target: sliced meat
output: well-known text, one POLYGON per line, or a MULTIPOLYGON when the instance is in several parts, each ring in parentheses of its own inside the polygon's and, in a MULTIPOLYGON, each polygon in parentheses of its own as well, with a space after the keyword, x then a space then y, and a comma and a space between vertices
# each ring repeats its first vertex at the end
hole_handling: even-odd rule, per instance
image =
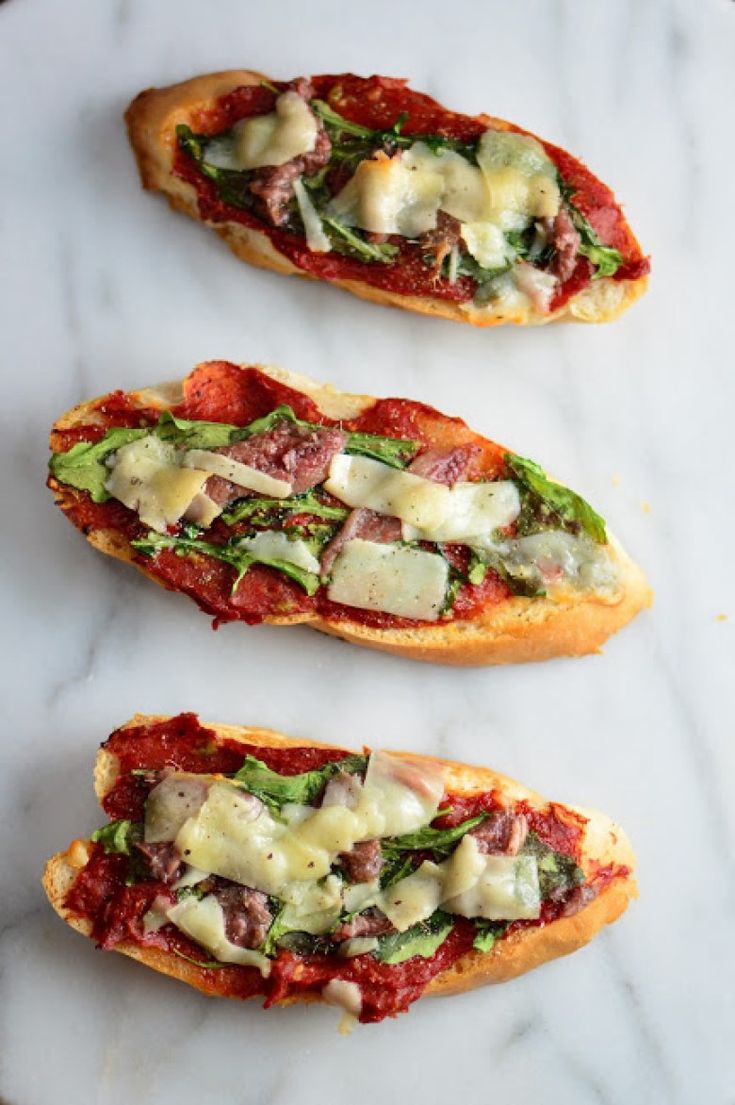
POLYGON ((225 919, 225 934, 232 943, 245 948, 255 948, 262 944, 272 922, 272 916, 268 906, 267 895, 254 889, 231 883, 220 883, 215 886, 214 893, 223 908, 225 919))
POLYGON ((438 271, 447 255, 459 243, 461 236, 461 226, 460 221, 444 212, 439 211, 437 221, 437 226, 421 235, 417 241, 422 254, 434 256, 434 268, 438 271))
MULTIPOLYGON (((317 131, 314 149, 307 154, 298 156, 279 166, 265 167, 254 172, 250 185, 250 191, 257 199, 263 214, 274 226, 282 226, 288 219, 287 206, 293 194, 293 183, 299 177, 312 175, 329 162, 331 151, 331 143, 322 120, 315 116, 317 123, 317 131)), ((290 83, 289 90, 295 92, 308 103, 315 93, 307 78, 300 78, 290 83)))
POLYGON ((511 810, 500 810, 492 813, 479 825, 471 831, 471 835, 475 838, 479 851, 485 854, 516 855, 521 850, 528 834, 528 825, 526 817, 522 814, 516 814, 511 810))
POLYGON ((147 860, 151 878, 164 883, 168 885, 176 880, 183 872, 183 859, 173 843, 149 843, 139 842, 137 848, 147 860))
POLYGON ((341 528, 325 548, 321 558, 321 569, 323 574, 328 574, 336 558, 346 543, 358 537, 375 543, 390 543, 402 540, 402 527, 399 519, 364 508, 359 508, 352 511, 341 528))
POLYGON ((562 282, 568 280, 574 272, 581 242, 581 237, 574 225, 566 207, 562 206, 554 219, 543 219, 542 223, 548 238, 555 251, 555 255, 550 270, 562 282))
POLYGON ((408 471, 414 474, 443 484, 452 485, 466 477, 472 463, 482 450, 480 446, 472 443, 465 443, 449 449, 433 448, 428 448, 413 460, 408 467, 408 471))
POLYGON ((350 882, 356 883, 370 882, 378 876, 384 864, 379 838, 356 843, 351 851, 340 853, 339 859, 350 882))
MULTIPOLYGON (((343 449, 347 439, 346 433, 338 428, 320 427, 313 429, 296 425, 284 419, 268 431, 232 445, 212 450, 281 480, 291 483, 294 494, 299 494, 312 488, 327 478, 332 458, 343 449)), ((211 476, 205 486, 206 494, 221 506, 251 493, 218 476, 211 476)))
POLYGON ((356 937, 369 937, 381 935, 394 930, 393 926, 387 917, 378 908, 372 908, 354 917, 351 921, 340 924, 331 934, 332 941, 340 942, 356 937))
POLYGON ((569 917, 573 916, 598 896, 599 889, 593 884, 584 884, 574 889, 571 893, 567 901, 561 911, 561 916, 565 917, 569 917))
POLYGON ((357 804, 362 787, 362 782, 359 776, 340 770, 326 785, 322 798, 321 806, 343 806, 351 808, 357 804))

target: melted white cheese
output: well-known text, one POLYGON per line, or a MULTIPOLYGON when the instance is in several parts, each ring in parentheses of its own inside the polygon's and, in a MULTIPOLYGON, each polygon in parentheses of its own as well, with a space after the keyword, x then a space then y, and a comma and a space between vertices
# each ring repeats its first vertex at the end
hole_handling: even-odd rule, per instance
POLYGON ((201 449, 193 449, 186 452, 182 460, 182 466, 193 468, 217 475, 241 487, 275 498, 286 498, 292 493, 292 485, 286 481, 276 478, 253 467, 240 462, 223 454, 201 449))
POLYGON ((371 232, 400 235, 411 238, 416 237, 435 226, 443 188, 441 175, 412 170, 400 153, 391 158, 380 152, 375 158, 361 161, 352 178, 330 203, 329 213, 345 225, 358 227, 371 232))
POLYGON ((301 178, 294 181, 293 187, 304 228, 308 247, 313 252, 329 252, 332 247, 330 240, 324 230, 322 222, 310 198, 301 178))
POLYGON ((441 555, 395 544, 380 544, 356 538, 346 544, 334 562, 328 587, 328 596, 332 601, 362 609, 388 613, 397 616, 434 622, 440 617, 446 596, 449 574, 448 564, 441 555))
MULTIPOLYGON (((316 144, 317 132, 317 122, 307 103, 294 91, 284 93, 277 98, 274 112, 245 119, 235 124, 232 131, 233 143, 229 163, 223 167, 245 170, 282 165, 296 157, 312 152, 316 144)), ((219 160, 213 160, 212 142, 205 158, 210 164, 221 164, 222 153, 219 160)))
POLYGON ((489 197, 489 207, 485 217, 505 230, 526 226, 532 218, 556 216, 560 205, 560 196, 555 165, 535 138, 509 131, 488 130, 481 137, 477 151, 477 160, 485 179, 489 197))
POLYGON ((199 899, 189 895, 165 912, 169 921, 200 945, 209 950, 219 962, 258 967, 263 977, 267 977, 270 972, 271 964, 267 957, 257 951, 240 947, 230 942, 225 933, 224 913, 221 905, 212 894, 199 899))
POLYGON ((156 531, 164 533, 181 519, 197 495, 201 492, 208 478, 208 473, 194 468, 179 468, 175 447, 152 434, 120 447, 112 458, 113 467, 105 486, 109 494, 137 513, 142 521, 156 531))
POLYGON ((481 552, 487 550, 498 556, 512 571, 515 576, 543 589, 552 596, 558 591, 571 590, 591 590, 601 594, 615 595, 619 588, 619 569, 608 546, 599 545, 585 534, 573 535, 561 530, 551 530, 519 538, 500 541, 474 542, 475 547, 481 552))
POLYGON ((533 856, 506 856, 486 855, 480 852, 474 837, 467 834, 449 858, 439 865, 426 860, 415 872, 380 894, 377 904, 400 932, 429 917, 439 907, 448 912, 468 917, 480 917, 493 920, 507 920, 537 918, 540 912, 540 893, 536 860, 533 856))
POLYGON ((165 778, 150 791, 145 804, 144 839, 146 843, 172 842, 183 825, 188 819, 196 814, 206 800, 209 788, 214 780, 213 776, 179 772, 165 778))
POLYGON ((264 530, 251 537, 243 538, 237 542, 238 549, 248 552, 261 562, 285 562, 311 573, 319 574, 320 563, 303 540, 299 539, 291 540, 285 532, 264 530))
MULTIPOLYGON (((333 908, 333 900, 305 896, 304 885, 326 877, 340 852, 349 851, 357 841, 414 831, 430 822, 435 815, 443 790, 443 770, 437 766, 414 763, 385 753, 372 754, 359 802, 354 808, 332 806, 310 809, 309 815, 285 821, 276 820, 262 803, 230 782, 214 782, 197 814, 184 823, 176 837, 176 848, 192 866, 280 897, 307 914, 333 908)), ((326 892, 332 894, 335 888, 331 883, 326 892)))

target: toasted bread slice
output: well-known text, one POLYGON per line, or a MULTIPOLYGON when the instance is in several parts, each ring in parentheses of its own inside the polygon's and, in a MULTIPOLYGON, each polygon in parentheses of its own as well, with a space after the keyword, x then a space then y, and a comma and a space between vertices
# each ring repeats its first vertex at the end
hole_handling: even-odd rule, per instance
MULTIPOLYGON (((613 536, 608 536, 607 550, 618 575, 614 592, 572 589, 556 590, 553 597, 512 595, 490 603, 468 617, 458 616, 429 624, 402 619, 383 618, 380 625, 360 616, 360 612, 303 602, 293 613, 268 611, 261 617, 243 619, 281 625, 305 624, 350 642, 417 660, 460 665, 500 664, 598 652, 603 642, 651 602, 651 593, 643 574, 613 536)), ((372 411, 378 401, 369 396, 348 394, 274 366, 234 366, 222 361, 202 364, 184 381, 129 393, 125 398, 127 424, 133 424, 136 408, 148 422, 159 412, 185 409, 186 395, 198 388, 199 373, 208 379, 216 398, 207 401, 207 417, 222 409, 216 420, 228 422, 228 406, 217 406, 225 386, 229 393, 238 388, 246 400, 253 371, 287 398, 307 397, 327 422, 352 425, 363 413, 372 411)), ((156 559, 137 554, 126 529, 119 526, 120 509, 107 513, 110 503, 97 505, 91 516, 86 509, 90 499, 86 492, 60 482, 52 476, 49 481, 58 505, 94 547, 111 556, 129 562, 167 589, 184 591, 222 621, 244 618, 240 608, 224 598, 218 606, 199 590, 196 578, 181 586, 157 573, 156 559)), ((62 449, 70 431, 85 434, 81 427, 115 426, 115 413, 110 414, 104 397, 75 407, 56 421, 49 440, 54 453, 62 449)), ((502 456, 502 448, 477 435, 462 423, 421 406, 432 420, 428 431, 443 448, 461 442, 502 456)))
MULTIPOLYGON (((624 831, 604 814, 586 808, 548 803, 540 794, 493 770, 402 752, 400 757, 418 765, 440 764, 445 772, 445 792, 456 800, 492 792, 501 806, 512 808, 521 803, 526 811, 542 814, 550 812, 579 829, 577 861, 590 885, 598 885, 598 892, 583 895, 575 910, 568 907, 552 920, 529 926, 514 927, 488 952, 468 950, 429 979, 423 993, 441 995, 461 992, 486 984, 506 981, 550 960, 582 947, 603 927, 617 919, 637 893, 634 875, 635 858, 624 831)), ((67 896, 94 853, 92 841, 78 839, 48 861, 42 883, 53 908, 73 928, 85 935, 92 936, 93 918, 81 914, 66 903, 67 896)), ((179 979, 211 996, 239 996, 216 969, 207 969, 162 947, 147 946, 139 940, 123 939, 114 945, 114 949, 160 972, 179 979)), ((311 748, 330 749, 329 745, 292 739, 268 730, 210 723, 204 723, 208 743, 236 749, 238 744, 267 758, 267 749, 311 748)), ((103 746, 98 754, 94 784, 100 803, 112 792, 121 775, 119 757, 103 746)), ((140 734, 179 720, 156 716, 136 715, 112 736, 118 740, 129 736, 132 749, 140 734)), ((319 991, 296 987, 279 998, 276 1004, 321 1000, 319 991)), ((168 762, 176 757, 169 743, 168 762)), ((243 968, 226 968, 228 975, 243 968)))
MULTIPOLYGON (((622 259, 616 275, 602 275, 583 259, 563 281, 560 293, 547 304, 535 298, 491 303, 477 301, 468 281, 461 296, 453 286, 438 295, 435 276, 428 270, 420 280, 395 280, 404 255, 393 265, 341 257, 335 250, 318 254, 306 248, 303 235, 285 231, 261 215, 219 201, 213 183, 191 168, 182 173, 176 127, 182 125, 209 135, 228 128, 245 111, 236 104, 239 89, 274 87, 262 73, 246 70, 234 70, 200 76, 166 88, 143 91, 128 107, 125 118, 144 188, 163 192, 172 206, 214 229, 239 258, 256 266, 289 275, 324 280, 366 300, 487 328, 505 323, 540 324, 558 320, 600 322, 614 320, 645 292, 649 265, 612 192, 573 157, 549 143, 541 143, 590 225, 598 225, 597 241, 617 248, 622 259)), ((489 115, 459 116, 390 78, 358 78, 347 76, 313 78, 317 93, 341 113, 371 117, 372 125, 390 126, 404 110, 408 117, 401 133, 409 137, 415 124, 417 141, 427 134, 427 120, 444 135, 472 133, 475 139, 486 129, 529 134, 515 125, 489 115)), ((273 108, 259 107, 257 113, 273 108)))

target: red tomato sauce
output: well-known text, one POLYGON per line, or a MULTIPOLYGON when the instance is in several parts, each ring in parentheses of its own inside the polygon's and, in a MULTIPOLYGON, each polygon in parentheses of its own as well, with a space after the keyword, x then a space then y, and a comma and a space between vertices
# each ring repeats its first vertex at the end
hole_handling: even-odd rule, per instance
MULTIPOLYGON (((423 263, 421 248, 396 237, 390 239, 401 249, 395 263, 370 263, 333 253, 311 253, 301 236, 273 227, 249 213, 220 201, 215 186, 183 151, 177 150, 173 172, 196 188, 201 217, 210 222, 234 221, 266 233, 276 248, 300 269, 324 280, 352 279, 402 295, 431 297, 462 303, 472 300, 477 283, 463 276, 453 284, 440 279, 423 263)), ((487 116, 468 116, 447 110, 430 97, 408 88, 406 80, 376 76, 365 78, 350 74, 312 77, 316 94, 347 120, 379 131, 391 128, 402 113, 408 115, 401 132, 405 135, 435 134, 465 142, 476 142, 493 121, 487 116)), ((574 187, 573 202, 585 214, 604 244, 619 249, 624 260, 613 279, 634 279, 648 272, 650 266, 625 220, 612 191, 588 170, 582 162, 557 146, 538 138, 565 182, 574 187)), ((191 126, 197 133, 216 134, 228 129, 240 119, 272 111, 276 95, 259 85, 237 89, 192 115, 191 126)), ((557 290, 549 309, 556 311, 591 281, 593 266, 583 257, 574 272, 557 290)), ((533 134, 512 124, 509 129, 521 134, 533 134)))
MULTIPOLYGON (((256 625, 269 616, 298 617, 321 616, 382 629, 412 628, 422 624, 441 627, 445 622, 424 623, 379 612, 363 611, 331 602, 324 588, 309 597, 298 584, 278 571, 253 564, 232 593, 236 575, 232 566, 207 555, 180 556, 165 548, 152 557, 133 552, 133 560, 170 590, 186 594, 214 619, 215 626, 237 620, 256 625)), ((312 399, 252 367, 243 369, 227 361, 200 363, 183 383, 183 400, 171 410, 175 416, 189 420, 208 420, 244 426, 283 404, 291 406, 298 418, 331 426, 337 423, 323 414, 312 399)), ((379 399, 349 422, 340 423, 348 430, 418 441, 420 445, 446 448, 471 443, 479 448, 468 474, 470 478, 497 478, 503 476, 505 448, 476 434, 460 418, 447 416, 420 402, 396 398, 379 399)), ((64 488, 64 512, 85 535, 93 530, 113 530, 130 541, 146 537, 148 530, 135 513, 113 499, 95 504, 88 494, 64 488)), ((105 430, 120 425, 154 425, 158 419, 159 411, 136 408, 132 399, 115 392, 99 401, 92 424, 73 428, 74 441, 99 441, 105 430)), ((511 591, 496 573, 490 571, 479 585, 463 584, 454 601, 453 618, 470 619, 511 597, 511 591)), ((449 547, 448 554, 459 569, 466 570, 467 551, 449 547)), ((218 522, 207 538, 215 543, 225 541, 229 533, 218 522)))
MULTIPOLYGON (((125 855, 106 855, 101 845, 94 845, 89 860, 76 879, 65 900, 66 907, 92 922, 92 935, 102 948, 112 948, 123 942, 162 949, 194 961, 190 966, 206 990, 239 999, 262 994, 266 1007, 293 995, 318 994, 330 979, 338 978, 358 984, 363 998, 362 1022, 374 1022, 406 1010, 422 993, 431 980, 471 950, 475 931, 471 922, 458 917, 450 934, 432 958, 415 957, 401 964, 386 965, 365 954, 348 960, 334 955, 298 955, 282 949, 272 964, 270 977, 264 980, 256 968, 196 966, 208 962, 208 953, 170 925, 145 934, 142 919, 158 895, 174 901, 169 887, 152 879, 126 886, 129 860, 125 855)), ((185 713, 176 717, 117 730, 102 745, 118 759, 120 777, 102 805, 110 819, 143 820, 145 799, 152 783, 131 772, 146 769, 152 772, 168 768, 205 773, 233 773, 241 766, 247 754, 255 755, 273 770, 286 775, 301 773, 342 759, 351 753, 337 748, 295 747, 269 748, 216 739, 215 733, 200 722, 195 714, 185 713)), ((579 859, 585 819, 555 802, 536 810, 523 801, 515 809, 526 814, 531 827, 550 847, 579 859)), ((480 812, 498 809, 501 805, 497 791, 469 795, 446 794, 441 805, 451 805, 451 812, 435 822, 436 826, 451 827, 480 812)), ((560 915, 565 903, 546 901, 539 920, 514 922, 507 932, 548 924, 560 915)), ((628 869, 611 865, 597 869, 587 883, 599 894, 614 878, 628 876, 628 869)))

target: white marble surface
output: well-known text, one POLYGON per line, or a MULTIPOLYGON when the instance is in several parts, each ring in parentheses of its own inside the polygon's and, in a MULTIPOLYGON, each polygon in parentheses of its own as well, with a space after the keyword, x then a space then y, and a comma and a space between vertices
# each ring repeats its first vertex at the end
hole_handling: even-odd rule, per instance
POLYGON ((731 1105, 735 1098, 733 974, 733 748, 732 283, 732 105, 735 99, 735 5, 721 0, 517 0, 350 4, 100 0, 9 0, 0 7, 0 102, 4 104, 0 279, 5 401, 0 409, 4 473, 4 739, 2 745, 1 1041, 0 1097, 5 1105, 349 1102, 562 1102, 566 1105, 731 1105), (310 737, 408 747, 494 765, 556 797, 602 807, 626 825, 640 856, 641 901, 589 948, 502 988, 421 1004, 398 1020, 337 1037, 333 1009, 262 1012, 256 1004, 215 1003, 82 941, 51 914, 38 885, 44 857, 100 821, 89 779, 96 744, 133 711, 175 712, 184 707, 221 720, 259 723, 310 737), (215 635, 195 608, 92 552, 55 509, 44 486, 47 428, 58 413, 90 395, 182 375, 200 358, 269 359, 353 389, 421 397, 539 460, 591 497, 650 573, 658 601, 596 657, 507 670, 452 671, 365 653, 307 632, 227 626, 215 635), (612 327, 483 332, 375 308, 335 291, 240 266, 216 238, 140 191, 119 117, 128 99, 142 87, 241 64, 279 75, 350 69, 410 75, 415 86, 462 110, 493 110, 570 147, 615 186, 655 264, 650 294, 612 327))

